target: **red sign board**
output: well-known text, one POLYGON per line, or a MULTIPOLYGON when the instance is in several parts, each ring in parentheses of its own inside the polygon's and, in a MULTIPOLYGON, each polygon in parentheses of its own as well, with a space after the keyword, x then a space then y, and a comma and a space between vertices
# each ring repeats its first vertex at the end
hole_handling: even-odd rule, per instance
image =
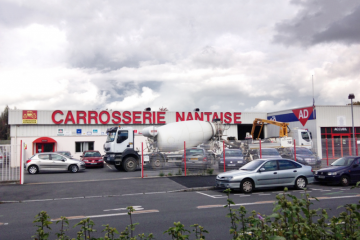
POLYGON ((22 117, 22 123, 25 124, 37 124, 37 110, 23 110, 22 117))
POLYGON ((307 122, 313 111, 313 107, 306 107, 308 108, 296 109, 292 110, 295 115, 304 127, 307 122))

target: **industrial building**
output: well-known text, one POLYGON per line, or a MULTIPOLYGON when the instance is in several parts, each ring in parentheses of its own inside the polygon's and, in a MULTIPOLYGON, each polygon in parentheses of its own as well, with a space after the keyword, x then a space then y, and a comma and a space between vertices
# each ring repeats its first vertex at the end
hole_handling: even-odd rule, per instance
MULTIPOLYGON (((318 106, 314 107, 306 107, 267 113, 263 112, 210 112, 192 111, 188 112, 166 111, 114 111, 104 110, 100 111, 76 110, 9 110, 9 120, 11 136, 11 145, 18 145, 22 142, 26 144, 25 155, 29 156, 39 152, 44 152, 65 150, 71 152, 76 159, 86 150, 98 150, 103 152, 103 145, 106 140, 106 129, 115 126, 123 126, 130 125, 139 133, 147 126, 168 124, 173 122, 194 120, 209 121, 219 119, 226 124, 225 137, 235 137, 240 140, 245 139, 246 133, 250 133, 255 118, 268 119, 289 123, 290 128, 307 128, 312 134, 314 144, 313 149, 322 157, 325 148, 323 139, 328 138, 328 147, 331 151, 331 159, 343 155, 350 155, 345 151, 351 151, 350 143, 352 122, 350 106, 318 106)), ((360 140, 360 106, 354 106, 354 122, 356 135, 360 140)), ((259 137, 264 138, 278 135, 278 126, 267 125, 259 137)))

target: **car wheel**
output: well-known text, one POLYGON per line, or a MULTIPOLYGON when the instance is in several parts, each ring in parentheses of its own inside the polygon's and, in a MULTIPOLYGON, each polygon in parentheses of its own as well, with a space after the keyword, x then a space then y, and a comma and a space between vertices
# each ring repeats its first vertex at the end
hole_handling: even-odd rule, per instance
POLYGON ((72 173, 74 173, 78 172, 79 169, 78 166, 74 165, 70 165, 69 167, 69 171, 72 173))
POLYGON ((304 177, 300 177, 296 179, 295 184, 295 188, 301 190, 299 189, 303 189, 306 188, 307 184, 307 182, 305 178, 304 177))
POLYGON ((132 172, 136 170, 137 164, 135 158, 131 157, 129 157, 124 160, 126 161, 123 161, 123 167, 124 171, 128 172, 132 172))
POLYGON ((33 165, 28 168, 28 172, 31 174, 35 174, 38 173, 38 167, 34 165, 33 165))
POLYGON ((254 185, 253 181, 249 179, 246 179, 242 181, 240 187, 241 191, 244 193, 251 193, 253 191, 254 185))
POLYGON ((349 182, 349 177, 346 176, 342 176, 341 179, 340 184, 343 186, 348 186, 350 181, 349 182))

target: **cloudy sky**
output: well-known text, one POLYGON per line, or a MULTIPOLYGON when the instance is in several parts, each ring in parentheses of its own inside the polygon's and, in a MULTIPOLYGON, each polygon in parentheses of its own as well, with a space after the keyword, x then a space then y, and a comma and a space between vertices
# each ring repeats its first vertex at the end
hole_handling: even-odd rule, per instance
POLYGON ((0 112, 7 105, 21 109, 96 109, 141 110, 147 107, 157 110, 161 107, 166 107, 171 111, 190 111, 197 107, 204 111, 236 111, 267 112, 312 105, 312 74, 314 78, 315 100, 317 105, 348 104, 348 94, 353 92, 360 101, 360 0, 319 0, 315 1, 297 0, 290 1, 238 0, 219 1, 205 0, 145 1, 99 0, 85 1, 61 0, 0 0, 0 112))

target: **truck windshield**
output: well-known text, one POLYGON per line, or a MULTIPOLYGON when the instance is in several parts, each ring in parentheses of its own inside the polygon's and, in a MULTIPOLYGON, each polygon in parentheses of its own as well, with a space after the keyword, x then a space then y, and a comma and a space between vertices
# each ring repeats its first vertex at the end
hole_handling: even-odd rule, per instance
POLYGON ((115 138, 116 134, 116 132, 108 132, 107 137, 106 143, 107 142, 113 142, 115 138))
POLYGON ((308 132, 301 132, 301 135, 302 139, 303 139, 308 142, 310 141, 310 137, 308 132))

